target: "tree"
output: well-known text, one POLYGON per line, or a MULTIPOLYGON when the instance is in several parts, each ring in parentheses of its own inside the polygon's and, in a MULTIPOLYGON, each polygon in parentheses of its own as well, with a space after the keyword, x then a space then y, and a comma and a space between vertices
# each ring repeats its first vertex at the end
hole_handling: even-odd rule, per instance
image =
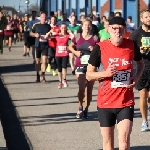
POLYGON ((31 13, 33 11, 37 11, 37 14, 39 14, 39 10, 40 10, 39 6, 35 4, 33 4, 29 6, 29 13, 31 13))

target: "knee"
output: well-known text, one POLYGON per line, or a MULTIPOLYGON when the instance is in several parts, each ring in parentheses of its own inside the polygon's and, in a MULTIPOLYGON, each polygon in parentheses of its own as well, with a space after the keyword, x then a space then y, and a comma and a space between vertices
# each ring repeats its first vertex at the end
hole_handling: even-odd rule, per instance
POLYGON ((39 65, 40 65, 40 60, 36 60, 36 64, 39 65))
POLYGON ((141 90, 140 93, 140 99, 147 99, 148 97, 148 91, 144 90, 141 90))

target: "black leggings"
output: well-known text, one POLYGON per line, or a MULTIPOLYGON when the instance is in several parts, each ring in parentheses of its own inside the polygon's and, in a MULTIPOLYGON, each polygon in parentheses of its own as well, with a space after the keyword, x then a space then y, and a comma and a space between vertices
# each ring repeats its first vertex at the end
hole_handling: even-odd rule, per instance
POLYGON ((58 70, 58 72, 62 72, 62 68, 66 69, 67 67, 68 62, 69 58, 69 56, 65 56, 61 57, 56 57, 56 61, 58 70))
POLYGON ((56 70, 57 66, 56 62, 55 53, 56 49, 51 47, 49 47, 48 50, 48 64, 52 65, 52 60, 54 60, 53 63, 53 69, 56 70))

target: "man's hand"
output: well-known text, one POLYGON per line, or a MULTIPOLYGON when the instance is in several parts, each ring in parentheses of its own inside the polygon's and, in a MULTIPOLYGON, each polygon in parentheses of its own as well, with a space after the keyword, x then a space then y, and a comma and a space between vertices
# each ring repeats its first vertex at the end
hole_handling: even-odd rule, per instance
POLYGON ((133 88, 137 83, 139 79, 139 77, 138 79, 135 75, 134 77, 131 77, 130 80, 130 84, 126 86, 128 87, 126 88, 133 88))
POLYGON ((35 33, 35 37, 38 38, 40 37, 39 33, 35 33))
POLYGON ((78 58, 79 57, 82 55, 81 51, 76 51, 75 54, 78 58))
POLYGON ((110 63, 107 68, 105 72, 106 73, 106 77, 111 77, 117 72, 115 64, 111 63, 110 63))
POLYGON ((93 46, 91 46, 87 47, 90 49, 91 52, 93 50, 93 46))

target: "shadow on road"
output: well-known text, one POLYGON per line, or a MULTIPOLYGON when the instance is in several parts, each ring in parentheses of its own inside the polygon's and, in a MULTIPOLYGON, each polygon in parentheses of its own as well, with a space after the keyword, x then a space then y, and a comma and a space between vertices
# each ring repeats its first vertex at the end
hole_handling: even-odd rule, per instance
POLYGON ((35 71, 34 66, 33 64, 24 64, 26 65, 22 65, 10 66, 0 66, 0 74, 5 73, 18 72, 22 72, 35 71))
MULTIPOLYGON (((150 146, 136 146, 134 147, 130 147, 130 150, 150 150, 150 146)), ((115 148, 114 150, 119 150, 119 148, 115 148)), ((102 149, 97 149, 100 150, 104 150, 102 149)))
MULTIPOLYGON (((4 135, 6 141, 6 145, 8 149, 9 150, 31 150, 32 148, 32 147, 29 140, 25 134, 22 126, 21 125, 20 120, 19 122, 19 117, 15 109, 13 104, 12 103, 11 99, 7 90, 4 86, 2 81, 0 78, 0 118, 3 129, 4 135)), ((0 148, 0 150, 2 149, 4 150, 4 148, 0 148)))
POLYGON ((0 150, 9 150, 5 147, 0 147, 0 150))
POLYGON ((72 113, 58 114, 43 115, 41 116, 33 116, 21 117, 22 122, 24 126, 38 126, 50 124, 60 124, 69 123, 76 122, 91 121, 98 121, 98 115, 97 111, 93 111, 95 112, 89 112, 88 117, 90 118, 86 119, 76 119, 76 113, 72 113))

